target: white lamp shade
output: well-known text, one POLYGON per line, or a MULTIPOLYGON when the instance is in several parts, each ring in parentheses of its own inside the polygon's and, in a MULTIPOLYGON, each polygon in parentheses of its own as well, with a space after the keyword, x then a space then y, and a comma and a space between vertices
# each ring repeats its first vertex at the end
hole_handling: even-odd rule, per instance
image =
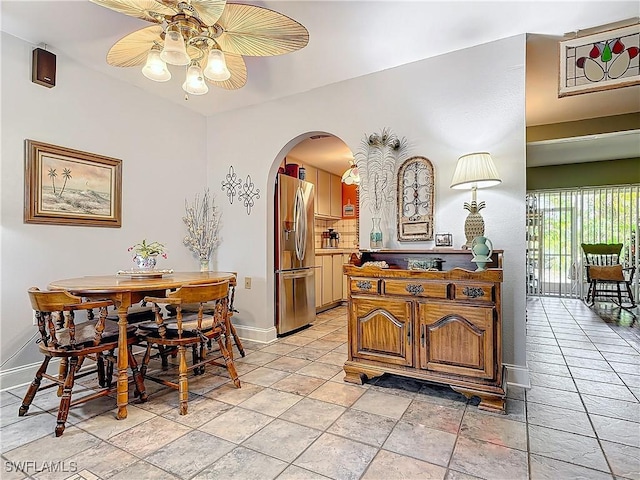
POLYGON ((202 70, 198 63, 192 63, 187 70, 186 80, 182 86, 183 90, 189 94, 196 95, 202 95, 208 93, 208 86, 207 86, 203 76, 202 70))
POLYGON ((209 79, 213 81, 225 81, 230 78, 231 74, 226 65, 224 53, 220 50, 216 49, 212 49, 209 53, 206 67, 203 74, 209 79))
POLYGON ((488 188, 500 184, 501 180, 499 176, 496 168, 489 153, 485 152, 479 152, 465 155, 459 158, 456 167, 450 187, 453 189, 459 189, 488 188))
POLYGON ((188 65, 190 61, 190 58, 187 53, 184 39, 179 31, 175 29, 169 29, 166 33, 164 47, 160 55, 160 58, 167 63, 174 65, 188 65))
POLYGON ((167 68, 166 64, 160 57, 160 49, 158 46, 154 46, 149 52, 145 65, 142 70, 143 75, 149 79, 154 81, 161 82, 167 81, 171 78, 171 74, 167 68))

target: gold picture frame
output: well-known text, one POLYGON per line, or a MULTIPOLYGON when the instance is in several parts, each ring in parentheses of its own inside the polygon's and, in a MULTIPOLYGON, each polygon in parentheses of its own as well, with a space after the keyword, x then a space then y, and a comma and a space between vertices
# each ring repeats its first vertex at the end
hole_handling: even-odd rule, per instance
POLYGON ((25 198, 24 223, 108 227, 117 228, 121 227, 122 191, 122 160, 31 140, 25 140, 25 198))
POLYGON ((640 84, 640 24, 635 24, 559 41, 559 84, 558 97, 601 91, 640 84))

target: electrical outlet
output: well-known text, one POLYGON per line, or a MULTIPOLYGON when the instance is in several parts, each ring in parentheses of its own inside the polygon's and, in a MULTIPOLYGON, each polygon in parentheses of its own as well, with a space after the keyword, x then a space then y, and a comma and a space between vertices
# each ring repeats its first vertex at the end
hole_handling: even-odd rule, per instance
POLYGON ((252 279, 251 277, 245 277, 244 281, 245 289, 251 289, 252 279))

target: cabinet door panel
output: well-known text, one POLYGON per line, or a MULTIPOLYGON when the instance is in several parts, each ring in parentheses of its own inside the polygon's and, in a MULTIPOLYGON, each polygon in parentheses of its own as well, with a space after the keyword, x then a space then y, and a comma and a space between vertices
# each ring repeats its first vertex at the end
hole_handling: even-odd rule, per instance
POLYGON ((306 173, 305 181, 312 183, 314 186, 315 197, 314 206, 314 214, 317 214, 318 210, 318 198, 317 175, 317 169, 309 165, 305 165, 306 173))
POLYGON ((337 217, 342 217, 342 188, 341 177, 332 174, 330 179, 331 189, 330 211, 330 215, 337 217))
POLYGON ((316 308, 322 306, 322 285, 323 277, 322 262, 321 257, 316 257, 315 274, 315 304, 316 308))
POLYGON ((411 310, 412 306, 411 301, 352 297, 351 313, 349 325, 352 356, 361 358, 395 364, 411 366, 413 362, 411 310))
POLYGON ((420 368, 435 371, 489 379, 495 379, 496 374, 494 363, 495 348, 494 344, 495 316, 495 307, 476 307, 456 305, 455 310, 449 305, 419 303, 418 309, 420 332, 419 356, 420 360, 420 368))
POLYGON ((333 290, 332 299, 334 301, 339 301, 342 299, 343 285, 343 277, 342 268, 343 264, 342 259, 342 254, 332 255, 333 281, 333 285, 332 286, 333 290))
POLYGON ((331 303, 333 299, 333 270, 332 255, 323 255, 322 258, 322 268, 323 272, 322 281, 322 305, 325 305, 331 303))
POLYGON ((317 214, 320 215, 329 216, 331 211, 331 173, 321 170, 317 170, 317 188, 316 192, 317 214))
MULTIPOLYGON (((348 298, 348 281, 347 277, 343 272, 342 285, 343 285, 342 296, 343 300, 347 300, 348 298)), ((344 254, 343 257, 343 261, 342 259, 343 265, 344 265, 349 263, 350 255, 348 254, 344 254)), ((343 271, 342 267, 341 269, 341 273, 343 271)))

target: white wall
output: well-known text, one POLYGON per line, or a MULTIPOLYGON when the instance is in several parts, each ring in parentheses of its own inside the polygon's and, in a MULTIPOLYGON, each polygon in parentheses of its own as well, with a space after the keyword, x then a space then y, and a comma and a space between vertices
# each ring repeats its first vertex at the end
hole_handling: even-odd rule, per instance
MULTIPOLYGON (((197 269, 198 263, 182 245, 184 200, 201 191, 206 179, 222 211, 222 244, 213 263, 214 268, 238 271, 240 280, 235 303, 241 311, 236 318, 243 335, 266 341, 274 339, 273 210, 274 179, 277 167, 292 146, 316 132, 328 132, 341 138, 355 152, 363 135, 388 127, 411 141, 412 154, 425 156, 433 162, 436 175, 436 232, 453 232, 456 247, 462 243, 465 212, 461 207, 471 194, 448 189, 457 157, 480 149, 490 151, 504 182, 499 187, 479 191, 479 199, 488 202, 483 214, 494 246, 505 250, 505 280, 503 294, 504 362, 525 366, 524 221, 525 167, 524 79, 525 39, 522 35, 347 81, 262 105, 222 114, 207 119, 74 63, 72 59, 59 55, 57 86, 49 90, 30 82, 30 62, 32 45, 2 33, 1 247, 0 348, 1 371, 41 360, 30 337, 35 332, 25 290, 31 286, 45 287, 51 280, 88 274, 109 274, 130 264, 127 246, 144 238, 162 241, 171 249, 164 266, 176 269, 197 269), (120 229, 23 224, 24 140, 28 138, 123 159, 123 225, 120 229), (236 196, 232 206, 220 188, 231 164, 243 182, 249 174, 261 193, 250 215, 236 196), (244 276, 253 277, 252 290, 242 288, 244 276), (4 364, 24 343, 28 347, 4 364), (172 118, 175 129, 166 125, 172 118)), ((362 208, 362 246, 366 246, 368 211, 362 208)), ((396 248, 432 247, 432 243, 396 245, 392 242, 386 246, 396 248)))
MULTIPOLYGON (((262 339, 274 338, 273 211, 274 181, 277 167, 290 148, 300 140, 321 131, 338 136, 355 152, 363 136, 387 127, 410 141, 412 154, 425 156, 434 163, 436 182, 436 205, 435 232, 453 232, 456 247, 464 243, 463 226, 467 212, 462 208, 463 203, 470 200, 470 193, 450 190, 449 185, 457 159, 460 155, 477 151, 490 151, 503 181, 499 187, 479 191, 479 199, 488 202, 483 213, 487 233, 496 248, 505 250, 505 279, 503 293, 503 342, 505 363, 525 366, 524 217, 525 175, 525 35, 520 35, 321 88, 306 93, 207 118, 209 182, 218 191, 231 164, 242 180, 249 174, 260 191, 260 197, 249 216, 237 198, 232 206, 223 195, 217 196, 224 212, 223 241, 218 254, 218 268, 237 270, 241 279, 235 302, 240 311, 236 318, 243 332, 262 339), (242 289, 244 275, 253 277, 252 290, 242 289)), ((366 248, 370 216, 366 208, 361 208, 361 245, 366 248)), ((385 246, 395 248, 431 248, 433 242, 400 244, 392 240, 385 246)))
POLYGON ((114 274, 117 270, 134 267, 127 247, 145 238, 167 244, 170 256, 158 266, 180 270, 198 270, 199 263, 181 243, 185 230, 182 220, 185 198, 191 200, 196 192, 201 192, 206 184, 206 119, 186 109, 81 66, 62 54, 57 57, 57 85, 50 89, 31 83, 31 44, 2 33, 2 101, 1 255, 0 259, 2 280, 0 319, 2 371, 40 361, 41 357, 34 342, 28 340, 37 330, 32 325, 32 313, 25 290, 32 286, 44 288, 53 280, 85 275, 114 274), (112 228, 36 225, 23 223, 24 157, 24 139, 31 139, 121 159, 123 163, 122 208, 122 228, 112 228), (9 361, 4 363, 26 343, 28 347, 9 361))

